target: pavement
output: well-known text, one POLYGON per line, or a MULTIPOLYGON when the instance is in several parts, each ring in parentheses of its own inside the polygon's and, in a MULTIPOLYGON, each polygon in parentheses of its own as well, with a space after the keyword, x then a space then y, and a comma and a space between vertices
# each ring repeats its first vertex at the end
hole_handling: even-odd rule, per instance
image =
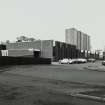
MULTIPOLYGON (((0 70, 3 72, 0 72, 0 105, 105 105, 105 101, 104 103, 100 102, 97 102, 97 100, 93 100, 89 99, 88 92, 99 91, 103 91, 101 95, 102 97, 105 90, 105 72, 98 72, 94 70, 89 69, 90 68, 100 68, 100 67, 104 69, 104 66, 102 66, 100 61, 98 62, 93 63, 77 64, 60 64, 54 61, 52 65, 24 65, 8 67, 4 68, 0 68, 0 70), (73 93, 73 95, 75 94, 77 96, 72 96, 73 93), (87 100, 86 96, 88 96, 88 98, 87 100), (86 92, 88 93, 85 94, 85 91, 86 92), (85 98, 83 98, 84 96, 85 96, 85 98), (87 70, 86 67, 88 68, 87 70)), ((98 96, 100 94, 97 94, 96 99, 98 96)), ((93 98, 95 97, 90 97, 93 98)))

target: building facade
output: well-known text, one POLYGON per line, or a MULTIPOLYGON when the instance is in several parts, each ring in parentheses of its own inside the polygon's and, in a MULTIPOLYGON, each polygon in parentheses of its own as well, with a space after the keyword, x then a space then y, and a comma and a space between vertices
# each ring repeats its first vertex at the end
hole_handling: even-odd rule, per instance
POLYGON ((65 42, 69 44, 75 45, 77 49, 81 50, 85 50, 90 51, 90 36, 82 32, 77 30, 78 29, 72 28, 68 29, 66 29, 65 32, 65 42))
MULTIPOLYGON (((89 53, 85 50, 78 50, 83 48, 85 47, 85 45, 81 46, 82 43, 84 43, 78 40, 83 40, 83 38, 86 42, 86 36, 83 37, 81 33, 82 32, 78 32, 78 36, 80 36, 79 38, 77 37, 78 39, 77 44, 78 42, 78 46, 77 46, 79 49, 76 48, 76 45, 69 44, 64 42, 49 40, 37 40, 33 42, 23 42, 7 43, 4 47, 2 46, 1 45, 0 56, 8 56, 17 57, 21 56, 24 57, 22 56, 26 57, 24 56, 30 57, 30 56, 46 58, 50 58, 55 61, 57 61, 64 58, 90 58, 95 57, 96 54, 92 54, 91 51, 88 55, 87 53, 89 53), (34 53, 33 51, 34 49, 34 53)), ((88 40, 87 41, 88 43, 88 40)))
POLYGON ((37 40, 33 42, 20 42, 10 43, 6 44, 6 47, 8 51, 8 56, 19 56, 22 55, 20 56, 28 55, 28 54, 32 55, 31 49, 35 49, 40 51, 40 56, 43 58, 53 58, 53 41, 51 40, 37 40), (30 53, 26 53, 26 51, 28 52, 30 53))
POLYGON ((36 49, 36 50, 40 51, 40 57, 45 58, 50 58, 55 61, 58 61, 59 59, 68 58, 77 58, 78 56, 77 54, 78 50, 77 50, 75 45, 68 44, 64 42, 49 40, 37 40, 33 42, 20 42, 10 43, 6 44, 6 48, 8 51, 8 56, 33 56, 33 54, 32 49, 36 49))
POLYGON ((75 45, 68 44, 64 42, 55 41, 55 43, 53 47, 53 57, 55 61, 60 60, 58 59, 69 58, 78 58, 78 51, 80 50, 77 50, 75 45))

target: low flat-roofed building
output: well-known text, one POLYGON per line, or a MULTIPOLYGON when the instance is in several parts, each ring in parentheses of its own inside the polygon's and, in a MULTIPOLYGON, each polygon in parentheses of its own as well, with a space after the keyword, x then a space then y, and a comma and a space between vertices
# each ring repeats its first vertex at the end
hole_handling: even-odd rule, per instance
POLYGON ((10 43, 6 44, 6 47, 8 51, 8 56, 34 56, 39 54, 37 53, 34 53, 39 51, 40 51, 40 57, 45 58, 50 58, 57 61, 57 60, 65 58, 76 58, 77 56, 77 50, 75 45, 67 44, 64 42, 49 40, 37 40, 33 42, 20 42, 10 43), (37 50, 35 51, 34 52, 33 54, 33 49, 34 50, 37 50))
POLYGON ((22 56, 29 54, 29 52, 31 56, 32 55, 31 52, 32 54, 31 50, 30 53, 28 50, 31 49, 36 49, 40 51, 40 57, 45 58, 53 58, 53 41, 51 40, 37 40, 33 42, 20 42, 10 43, 6 44, 6 47, 8 51, 12 53, 11 54, 9 53, 9 55, 14 56, 12 54, 14 49, 15 56, 16 55, 18 56, 22 55, 22 56), (27 50, 27 53, 28 54, 26 54, 25 50, 27 50), (24 53, 22 51, 23 49, 24 53))

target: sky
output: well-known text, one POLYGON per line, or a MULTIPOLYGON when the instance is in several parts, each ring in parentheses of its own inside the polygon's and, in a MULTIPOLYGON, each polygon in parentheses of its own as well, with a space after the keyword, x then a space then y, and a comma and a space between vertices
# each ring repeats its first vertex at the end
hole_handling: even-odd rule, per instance
POLYGON ((16 37, 24 35, 25 36, 29 37, 33 37, 36 39, 43 39, 41 40, 48 39, 61 41, 65 41, 65 29, 74 27, 79 30, 80 30, 85 33, 86 33, 91 36, 91 43, 92 49, 104 49, 105 47, 105 0, 0 0, 0 40, 3 41, 7 40, 14 41, 16 40, 16 37))

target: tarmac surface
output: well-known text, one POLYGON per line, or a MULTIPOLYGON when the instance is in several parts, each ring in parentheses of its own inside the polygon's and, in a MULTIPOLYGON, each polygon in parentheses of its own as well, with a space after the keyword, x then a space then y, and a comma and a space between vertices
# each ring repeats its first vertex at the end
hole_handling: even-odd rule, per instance
POLYGON ((83 98, 73 97, 72 94, 80 94, 91 95, 97 97, 104 97, 105 93, 105 66, 102 66, 100 61, 94 63, 78 64, 64 64, 62 65, 55 62, 50 65, 26 65, 14 66, 2 68, 0 68, 0 105, 90 105, 105 105, 105 102, 102 101, 83 98))

